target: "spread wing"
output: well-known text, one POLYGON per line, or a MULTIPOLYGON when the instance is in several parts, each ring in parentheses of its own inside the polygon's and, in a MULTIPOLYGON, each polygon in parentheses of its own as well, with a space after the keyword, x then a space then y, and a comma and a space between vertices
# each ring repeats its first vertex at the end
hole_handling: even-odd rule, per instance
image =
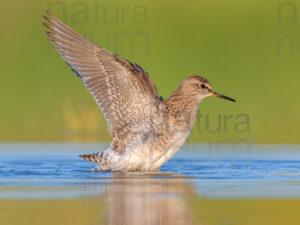
POLYGON ((116 55, 95 44, 65 24, 47 11, 48 15, 44 17, 50 24, 44 23, 44 26, 48 28, 51 32, 46 32, 51 39, 57 50, 76 74, 80 77, 83 82, 93 96, 106 117, 111 135, 119 140, 124 139, 123 135, 128 135, 128 130, 133 129, 138 126, 141 126, 147 116, 155 110, 155 105, 160 104, 159 96, 156 88, 149 76, 142 68, 116 55), (127 128, 127 134, 123 131, 127 128))

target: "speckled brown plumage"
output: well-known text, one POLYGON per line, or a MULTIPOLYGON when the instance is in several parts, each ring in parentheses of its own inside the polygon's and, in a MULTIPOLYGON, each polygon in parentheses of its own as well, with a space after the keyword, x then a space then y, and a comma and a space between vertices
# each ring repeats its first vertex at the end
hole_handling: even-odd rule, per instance
POLYGON ((227 97, 213 92, 210 84, 206 79, 200 76, 192 76, 183 80, 178 88, 168 99, 164 100, 159 95, 156 87, 146 72, 140 67, 97 45, 78 33, 48 12, 44 18, 49 22, 43 25, 51 32, 46 32, 57 50, 76 74, 86 86, 103 112, 108 123, 110 133, 113 138, 111 147, 105 151, 81 156, 81 158, 99 165, 99 170, 122 171, 152 171, 157 169, 176 153, 189 135, 196 118, 198 105, 204 97, 215 95, 230 100, 234 100, 227 97))

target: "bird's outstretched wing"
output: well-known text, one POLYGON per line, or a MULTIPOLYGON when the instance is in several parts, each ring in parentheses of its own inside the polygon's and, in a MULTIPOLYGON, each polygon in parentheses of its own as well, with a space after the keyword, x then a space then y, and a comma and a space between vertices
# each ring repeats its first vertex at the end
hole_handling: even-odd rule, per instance
POLYGON ((49 22, 43 24, 51 31, 47 33, 57 50, 76 74, 80 77, 83 82, 93 96, 106 117, 111 135, 115 138, 114 143, 118 145, 118 140, 124 139, 123 135, 128 135, 131 128, 141 126, 146 117, 154 111, 155 105, 160 104, 159 96, 156 88, 149 76, 142 68, 97 45, 80 34, 62 22, 50 13, 47 12, 48 15, 43 17, 49 22), (127 134, 124 130, 127 129, 127 134))

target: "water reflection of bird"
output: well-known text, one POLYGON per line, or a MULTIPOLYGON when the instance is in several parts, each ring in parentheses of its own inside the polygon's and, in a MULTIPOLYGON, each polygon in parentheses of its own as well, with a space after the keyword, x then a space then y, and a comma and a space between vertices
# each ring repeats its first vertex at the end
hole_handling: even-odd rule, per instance
POLYGON ((43 17, 51 24, 43 23, 52 32, 46 32, 57 50, 89 90, 102 110, 108 122, 109 130, 113 140, 110 148, 105 151, 81 156, 85 160, 99 164, 99 170, 106 171, 156 171, 175 154, 188 137, 195 121, 199 104, 202 99, 209 96, 216 96, 233 101, 233 99, 217 93, 211 89, 211 84, 203 77, 194 75, 183 80, 177 90, 166 100, 159 96, 157 89, 147 73, 139 66, 128 61, 95 44, 66 25, 48 12, 48 16, 43 17))
POLYGON ((112 181, 106 189, 104 197, 107 202, 108 225, 127 224, 134 225, 147 224, 151 225, 155 224, 174 225, 193 224, 195 218, 194 217, 193 210, 190 205, 188 199, 192 199, 196 194, 192 186, 181 177, 174 174, 167 173, 169 174, 145 174, 141 175, 115 174, 112 181))

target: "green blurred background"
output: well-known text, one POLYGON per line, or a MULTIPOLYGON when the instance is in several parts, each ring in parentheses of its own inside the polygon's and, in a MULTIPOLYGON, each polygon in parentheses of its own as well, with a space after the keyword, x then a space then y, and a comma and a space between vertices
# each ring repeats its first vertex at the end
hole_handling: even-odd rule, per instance
POLYGON ((182 79, 190 75, 196 74, 204 76, 212 83, 215 90, 236 99, 237 104, 215 98, 205 99, 200 105, 200 114, 189 139, 190 142, 274 143, 287 143, 296 144, 300 142, 300 106, 299 95, 300 23, 300 1, 268 1, 250 0, 245 1, 231 0, 226 1, 214 0, 208 1, 200 0, 185 1, 171 0, 158 1, 142 0, 126 1, 120 0, 58 1, 26 1, 16 0, 0 2, 0 27, 1 31, 0 54, 1 60, 0 105, 0 141, 6 142, 23 141, 103 141, 107 142, 111 140, 102 114, 95 102, 78 78, 72 73, 50 43, 44 32, 42 16, 47 9, 75 29, 102 46, 143 67, 155 82, 161 95, 166 98, 176 89, 182 79))

